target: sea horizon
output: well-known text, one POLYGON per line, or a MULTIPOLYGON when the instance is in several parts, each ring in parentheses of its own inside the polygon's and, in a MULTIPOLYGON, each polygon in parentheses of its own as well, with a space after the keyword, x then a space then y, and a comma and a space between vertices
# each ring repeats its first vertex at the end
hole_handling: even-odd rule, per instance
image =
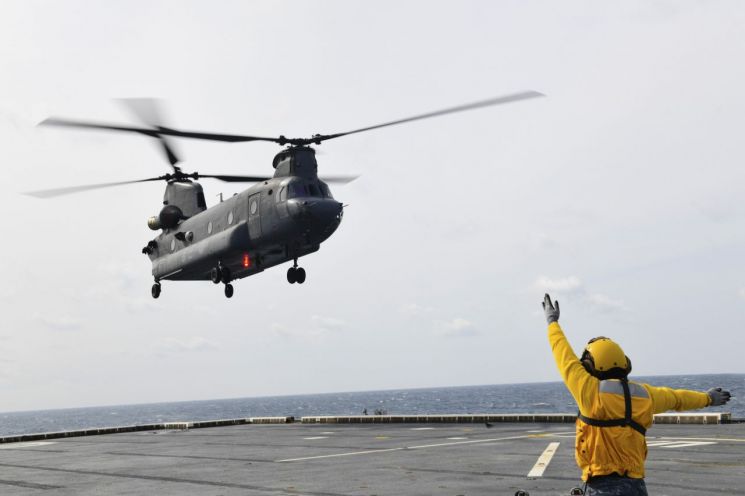
MULTIPOLYGON (((0 436, 14 435, 169 422, 200 421, 237 418, 277 416, 296 417, 323 415, 353 415, 381 413, 394 415, 425 414, 504 414, 527 413, 571 413, 576 411, 576 404, 563 383, 559 381, 546 382, 374 390, 364 391, 191 400, 2 412, 0 416, 0 436)), ((730 412, 734 418, 745 418, 745 374, 700 374, 692 375, 638 376, 634 380, 654 385, 703 391, 713 387, 728 387, 734 397, 727 406, 705 409, 714 412, 730 412)))
MULTIPOLYGON (((11 414, 48 412, 94 408, 106 408, 129 407, 157 405, 242 400, 253 400, 283 398, 298 398, 328 395, 350 394, 385 393, 391 392, 408 391, 443 390, 465 388, 477 388, 509 386, 529 386, 559 384, 564 384, 560 379, 551 381, 518 382, 439 386, 428 386, 405 388, 395 388, 350 390, 326 392, 292 393, 273 395, 216 397, 203 399, 184 399, 149 402, 121 403, 100 404, 85 406, 71 406, 35 409, 9 410, 0 410, 0 415, 11 414)), ((630 377, 631 381, 647 383, 651 380, 670 378, 732 376, 745 376, 745 372, 724 373, 684 374, 644 375, 630 377)), ((664 386, 664 384, 651 384, 657 386, 664 386)))

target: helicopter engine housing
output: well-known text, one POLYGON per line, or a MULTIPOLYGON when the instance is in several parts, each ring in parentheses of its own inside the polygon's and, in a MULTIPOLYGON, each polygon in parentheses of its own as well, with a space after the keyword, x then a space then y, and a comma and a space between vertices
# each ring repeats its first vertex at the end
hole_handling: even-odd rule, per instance
POLYGON ((160 221, 159 216, 152 216, 148 218, 147 223, 148 226, 151 230, 156 231, 160 229, 161 229, 160 221))
POLYGON ((158 216, 153 216, 148 219, 148 226, 151 230, 166 229, 170 229, 176 227, 178 224, 184 217, 182 210, 178 207, 174 205, 165 205, 158 216))

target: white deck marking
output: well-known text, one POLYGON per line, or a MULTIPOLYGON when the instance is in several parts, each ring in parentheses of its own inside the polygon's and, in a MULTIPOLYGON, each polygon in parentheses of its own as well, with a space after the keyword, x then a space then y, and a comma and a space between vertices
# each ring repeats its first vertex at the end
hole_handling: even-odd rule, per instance
POLYGON ((47 445, 56 444, 55 442, 49 441, 37 441, 35 442, 28 442, 12 443, 4 444, 0 445, 0 449, 18 449, 23 448, 43 446, 47 445))
POLYGON ((323 455, 287 459, 275 460, 275 462, 280 463, 319 459, 348 456, 364 455, 396 451, 422 449, 438 447, 485 443, 521 439, 528 439, 534 436, 530 435, 525 435, 521 436, 514 436, 498 438, 493 438, 477 440, 471 440, 425 445, 401 447, 385 449, 381 449, 323 455))
POLYGON ((420 431, 429 430, 433 430, 436 428, 432 427, 421 427, 417 428, 412 428, 409 430, 420 431))
POLYGON ((653 447, 662 446, 670 444, 674 444, 678 442, 679 441, 656 441, 652 442, 648 442, 647 445, 649 447, 653 447))
POLYGON ((448 440, 466 440, 469 438, 465 437, 449 437, 448 440))
POLYGON ((330 434, 334 434, 334 432, 332 431, 325 431, 323 432, 320 433, 326 435, 330 434))
POLYGON ((544 451, 539 457, 536 463, 527 475, 528 478, 536 478, 541 477, 546 469, 557 450, 560 444, 559 442, 551 442, 548 446, 544 451))
POLYGON ((326 439, 329 437, 325 436, 316 436, 312 437, 308 437, 302 438, 305 440, 313 440, 326 439))
POLYGON ((718 444, 715 442, 691 442, 687 443, 677 443, 669 444, 661 446, 663 448, 679 448, 697 446, 711 445, 718 444))
POLYGON ((736 442, 745 442, 745 438, 709 438, 687 437, 679 437, 663 436, 658 439, 676 440, 681 442, 692 441, 710 441, 719 442, 723 441, 736 442))

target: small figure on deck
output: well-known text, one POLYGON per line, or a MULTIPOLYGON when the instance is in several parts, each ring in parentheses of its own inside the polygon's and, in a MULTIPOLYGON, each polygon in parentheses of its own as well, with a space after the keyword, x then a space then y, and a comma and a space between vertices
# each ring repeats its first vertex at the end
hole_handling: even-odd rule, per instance
POLYGON ((606 337, 598 337, 589 341, 580 358, 574 353, 558 323, 560 311, 558 301, 552 302, 550 296, 546 293, 543 306, 548 324, 548 336, 553 354, 563 380, 579 407, 579 412, 576 424, 575 455, 585 483, 587 496, 619 495, 636 496, 647 496, 644 468, 647 451, 645 432, 653 423, 653 414, 673 410, 690 410, 723 405, 729 401, 731 393, 716 387, 705 392, 657 387, 629 381, 628 376, 631 370, 631 362, 618 344, 606 337))
POLYGON ((362 415, 368 415, 368 412, 366 408, 364 408, 362 413, 364 414, 362 415))

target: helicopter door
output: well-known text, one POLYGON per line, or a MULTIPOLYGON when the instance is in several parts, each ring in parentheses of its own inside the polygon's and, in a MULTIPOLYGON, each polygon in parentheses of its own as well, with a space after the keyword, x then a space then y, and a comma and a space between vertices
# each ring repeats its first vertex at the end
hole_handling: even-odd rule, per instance
POLYGON ((262 233, 261 228, 260 208, 261 198, 261 194, 257 193, 249 197, 249 217, 248 215, 249 223, 249 235, 252 240, 256 240, 260 238, 262 233))

